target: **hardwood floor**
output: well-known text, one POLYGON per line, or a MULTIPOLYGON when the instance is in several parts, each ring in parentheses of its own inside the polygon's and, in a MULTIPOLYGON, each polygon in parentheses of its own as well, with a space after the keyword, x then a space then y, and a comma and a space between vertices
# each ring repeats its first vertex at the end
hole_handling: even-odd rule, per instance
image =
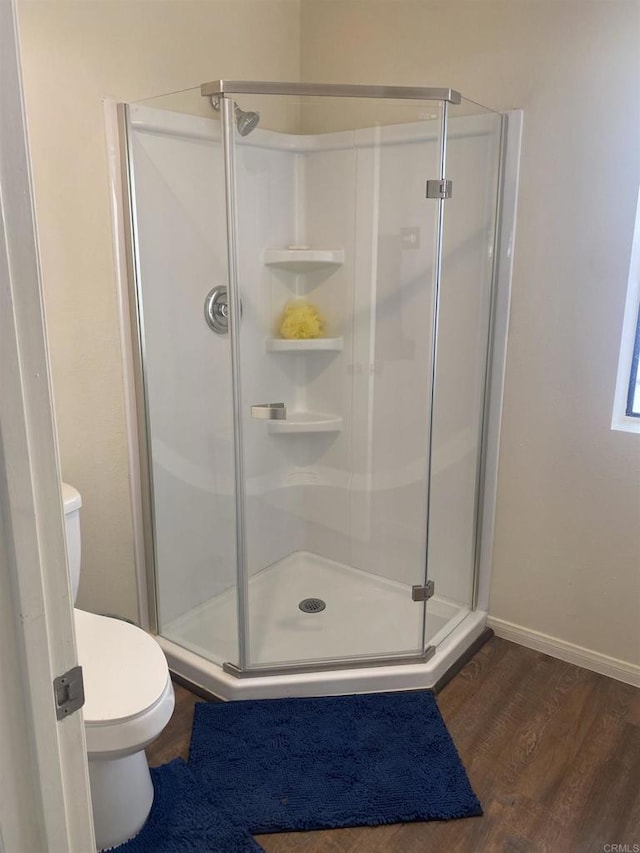
MULTIPOLYGON (((268 853, 479 853, 484 850, 499 853, 616 853, 615 844, 619 853, 640 853, 640 690, 494 637, 476 655, 438 694, 438 704, 486 814, 482 817, 462 820, 255 836, 268 853)), ((176 712, 164 733, 148 751, 150 763, 155 766, 178 756, 187 758, 194 703, 200 699, 176 684, 176 712)))

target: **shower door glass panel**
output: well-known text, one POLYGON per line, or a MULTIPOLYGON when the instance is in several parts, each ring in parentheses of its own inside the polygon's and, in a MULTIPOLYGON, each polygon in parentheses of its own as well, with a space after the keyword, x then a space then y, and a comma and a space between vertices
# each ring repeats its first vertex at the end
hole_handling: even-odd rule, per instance
POLYGON ((237 657, 236 582, 237 578, 231 363, 228 337, 214 334, 205 322, 203 308, 208 291, 227 282, 226 212, 224 202, 225 184, 219 119, 197 89, 128 106, 127 119, 128 152, 136 274, 136 307, 141 347, 150 491, 151 538, 155 572, 149 583, 154 593, 157 633, 219 664, 237 657))
POLYGON ((496 113, 463 99, 461 105, 450 105, 447 124, 446 173, 453 186, 452 197, 445 202, 439 309, 438 351, 433 416, 428 554, 428 564, 437 595, 431 603, 430 625, 431 642, 438 643, 474 608, 474 579, 481 544, 479 536, 482 507, 480 502, 483 426, 485 411, 485 385, 489 350, 502 117, 496 113))
POLYGON ((242 312, 238 325, 236 391, 242 437, 244 573, 239 664, 241 668, 422 654, 425 646, 425 604, 412 600, 412 586, 426 583, 427 489, 433 338, 434 287, 439 202, 425 197, 425 181, 439 176, 441 141, 441 104, 428 102, 238 95, 240 109, 260 112, 260 124, 245 136, 232 126, 234 257, 242 312), (282 410, 252 410, 253 406, 283 402, 287 417, 268 419, 282 410))

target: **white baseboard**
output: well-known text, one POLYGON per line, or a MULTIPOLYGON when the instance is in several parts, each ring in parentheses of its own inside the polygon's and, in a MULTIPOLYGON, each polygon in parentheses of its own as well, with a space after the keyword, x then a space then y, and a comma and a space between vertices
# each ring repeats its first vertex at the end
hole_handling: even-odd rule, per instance
POLYGON ((486 626, 492 628, 497 636, 564 661, 640 688, 640 666, 617 659, 600 653, 524 627, 489 615, 486 626))

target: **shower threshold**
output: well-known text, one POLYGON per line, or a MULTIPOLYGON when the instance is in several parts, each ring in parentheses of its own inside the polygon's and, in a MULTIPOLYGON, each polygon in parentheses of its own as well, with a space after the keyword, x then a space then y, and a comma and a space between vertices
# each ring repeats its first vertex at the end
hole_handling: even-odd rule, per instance
POLYGON ((429 660, 420 660, 422 623, 420 605, 411 600, 411 587, 304 551, 297 551, 252 576, 249 582, 249 631, 252 669, 268 666, 278 667, 278 674, 251 673, 253 677, 240 679, 222 670, 222 664, 237 662, 236 636, 237 622, 235 589, 230 589, 196 607, 166 625, 158 639, 168 657, 172 671, 196 685, 224 699, 320 695, 431 687, 475 640, 485 628, 486 612, 471 611, 436 596, 428 602, 426 643, 437 649, 429 660), (408 660, 390 666, 372 659, 369 665, 345 668, 339 659, 378 656, 385 659, 397 653, 408 660), (324 609, 311 613, 300 610, 300 602, 311 597, 325 603, 324 609), (313 667, 319 660, 336 660, 336 669, 313 667), (298 665, 295 672, 287 673, 281 668, 286 663, 298 665), (299 665, 306 662, 316 671, 300 672, 299 665))

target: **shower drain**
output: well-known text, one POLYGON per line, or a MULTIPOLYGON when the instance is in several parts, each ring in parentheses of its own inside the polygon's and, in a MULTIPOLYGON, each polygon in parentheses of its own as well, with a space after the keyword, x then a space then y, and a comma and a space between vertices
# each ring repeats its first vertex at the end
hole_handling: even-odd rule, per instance
POLYGON ((306 613, 318 613, 322 611, 326 608, 326 603, 322 599, 316 598, 306 598, 299 603, 299 609, 306 613))

